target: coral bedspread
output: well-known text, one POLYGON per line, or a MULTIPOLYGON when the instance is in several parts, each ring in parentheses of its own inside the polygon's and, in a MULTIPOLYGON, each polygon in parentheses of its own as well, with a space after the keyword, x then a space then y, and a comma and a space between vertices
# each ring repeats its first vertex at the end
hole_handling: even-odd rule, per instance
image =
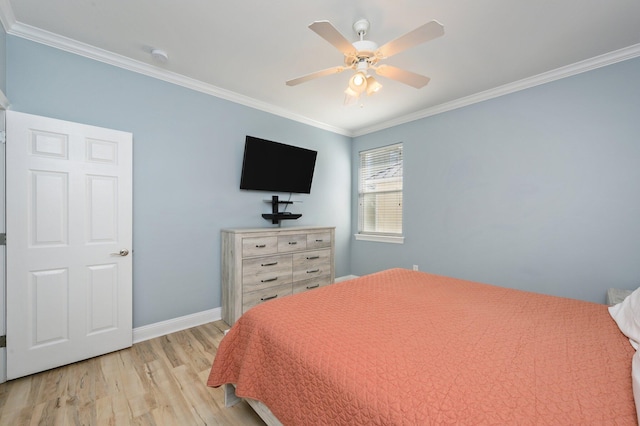
POLYGON ((258 305, 243 315, 220 344, 208 381, 210 387, 235 382, 238 395, 263 401, 284 425, 342 424, 346 425, 457 424, 637 424, 631 381, 631 361, 634 351, 603 305, 527 292, 400 269, 393 269, 258 305))

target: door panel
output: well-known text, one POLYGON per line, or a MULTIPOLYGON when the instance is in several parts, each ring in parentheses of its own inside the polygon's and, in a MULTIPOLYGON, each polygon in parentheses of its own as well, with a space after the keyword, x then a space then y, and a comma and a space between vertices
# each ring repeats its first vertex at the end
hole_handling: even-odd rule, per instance
POLYGON ((68 226, 69 222, 68 211, 68 173, 36 171, 30 171, 30 198, 28 202, 30 210, 28 214, 32 219, 29 229, 31 238, 30 239, 32 248, 57 245, 64 246, 68 245, 68 226))
POLYGON ((69 337, 68 310, 69 275, 67 269, 58 269, 54 270, 34 271, 30 273, 29 288, 29 298, 33 301, 29 307, 27 322, 34 325, 30 333, 32 337, 31 348, 36 348, 44 345, 48 345, 66 341, 69 337))
POLYGON ((7 117, 7 237, 7 323, 7 377, 11 379, 132 346, 132 254, 120 255, 120 250, 132 251, 132 135, 128 133, 9 111, 7 117))
POLYGON ((118 294, 118 275, 117 264, 110 264, 108 265, 97 265, 89 267, 90 275, 89 286, 88 305, 90 309, 88 316, 89 321, 87 331, 89 335, 116 329, 118 324, 116 315, 118 302, 117 298, 118 294))

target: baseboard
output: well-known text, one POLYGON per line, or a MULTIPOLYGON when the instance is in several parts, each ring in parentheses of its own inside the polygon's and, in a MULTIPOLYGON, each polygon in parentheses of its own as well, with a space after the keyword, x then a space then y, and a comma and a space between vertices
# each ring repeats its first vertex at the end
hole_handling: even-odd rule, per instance
POLYGON ((136 328, 133 329, 133 344, 179 331, 211 322, 216 321, 221 319, 221 307, 176 318, 136 328))
MULTIPOLYGON (((221 307, 168 320, 136 328, 133 329, 133 343, 141 342, 182 330, 211 322, 216 321, 221 319, 221 307)), ((359 277, 354 274, 335 278, 334 282, 344 281, 359 277)))

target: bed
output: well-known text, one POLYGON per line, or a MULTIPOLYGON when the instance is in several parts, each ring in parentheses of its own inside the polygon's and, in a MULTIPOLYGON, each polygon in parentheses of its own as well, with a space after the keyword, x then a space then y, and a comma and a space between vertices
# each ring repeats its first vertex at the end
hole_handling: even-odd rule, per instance
POLYGON ((221 341, 207 384, 214 387, 233 384, 237 396, 262 402, 283 425, 546 424, 637 424, 631 366, 635 351, 604 305, 522 291, 402 269, 391 269, 256 306, 244 314, 221 341))

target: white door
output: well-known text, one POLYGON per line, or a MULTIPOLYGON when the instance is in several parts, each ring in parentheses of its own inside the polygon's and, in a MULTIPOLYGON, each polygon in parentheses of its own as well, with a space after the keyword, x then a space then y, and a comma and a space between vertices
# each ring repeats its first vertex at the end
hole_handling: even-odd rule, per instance
POLYGON ((132 180, 132 135, 128 133, 15 112, 7 110, 6 177, 7 286, 7 378, 12 379, 132 346, 132 180))

